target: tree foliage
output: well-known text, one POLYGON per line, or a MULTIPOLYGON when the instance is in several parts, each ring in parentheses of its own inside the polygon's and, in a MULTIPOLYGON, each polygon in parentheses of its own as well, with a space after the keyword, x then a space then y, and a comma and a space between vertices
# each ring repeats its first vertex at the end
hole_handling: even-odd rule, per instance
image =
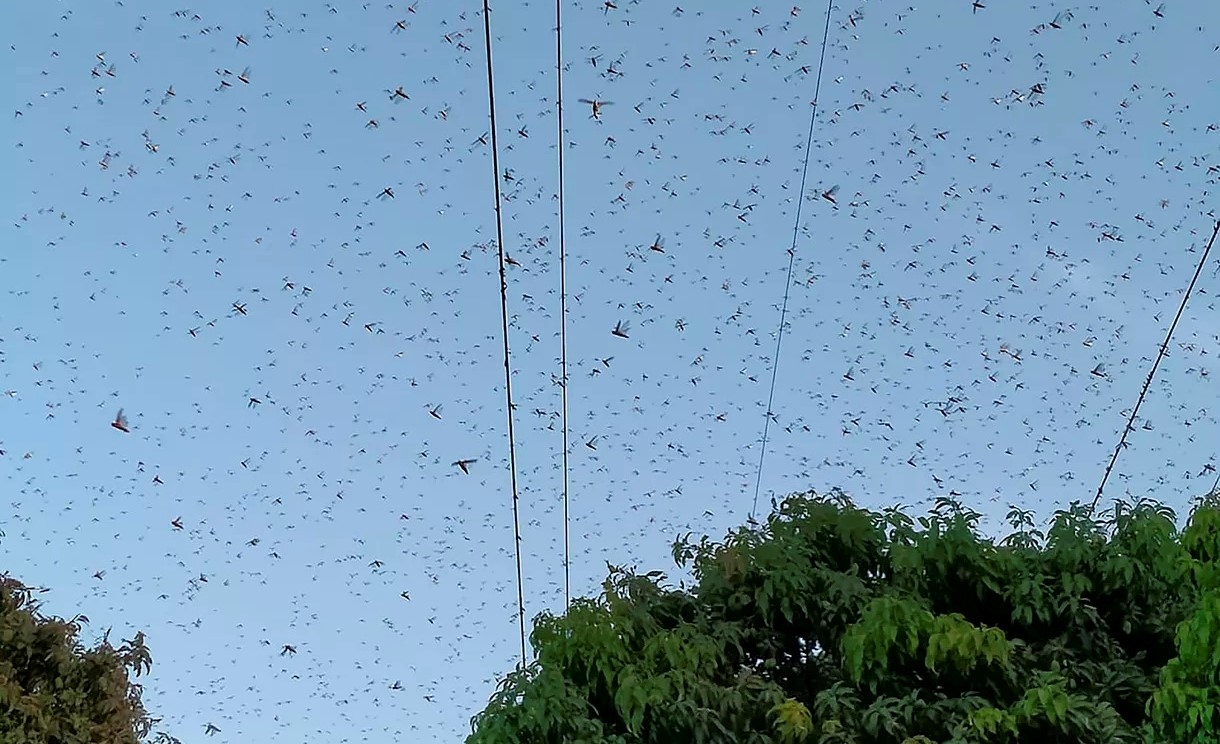
POLYGON ((1119 504, 1104 518, 1076 505, 1055 514, 1045 531, 1037 530, 1030 514, 1014 507, 1008 516, 1012 534, 994 542, 978 532, 979 515, 949 499, 940 500, 930 514, 915 520, 897 509, 870 513, 837 493, 793 495, 777 506, 764 524, 750 522, 721 541, 680 539, 673 545, 676 564, 693 569, 695 583, 689 589, 666 586, 663 574, 611 567, 600 598, 575 600, 565 616, 540 615, 531 634, 536 660, 506 677, 474 724, 468 744, 691 742, 859 744, 905 743, 1215 744, 1220 683, 1220 508, 1214 496, 1200 502, 1181 531, 1171 510, 1153 503, 1119 504))
POLYGON ((165 734, 151 734, 156 721, 148 716, 141 701, 141 687, 130 680, 149 671, 152 659, 142 633, 114 648, 106 636, 95 648, 85 648, 77 638, 88 618, 80 614, 69 621, 41 614, 33 589, 6 575, 0 575, 0 742, 7 744, 131 744, 149 740, 162 744, 176 741, 165 734))

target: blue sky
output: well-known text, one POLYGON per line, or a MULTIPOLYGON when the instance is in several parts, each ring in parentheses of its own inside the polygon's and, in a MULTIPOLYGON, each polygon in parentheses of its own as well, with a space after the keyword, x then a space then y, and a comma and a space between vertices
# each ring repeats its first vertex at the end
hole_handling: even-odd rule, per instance
MULTIPOLYGON (((49 611, 90 616, 94 631, 145 629, 156 661, 145 699, 179 738, 215 741, 457 741, 519 651, 502 354, 481 4, 203 4, 181 13, 154 1, 23 3, 5 6, 11 110, 3 121, 7 228, 0 260, 0 530, 0 569, 48 588, 49 611), (131 433, 108 426, 122 407, 131 433), (475 458, 467 476, 450 463, 475 458)), ((1216 219, 1220 115, 1215 107, 1218 6, 1129 2, 1102 10, 1051 4, 834 5, 759 506, 776 494, 841 486, 866 506, 911 505, 954 491, 995 525, 1011 503, 1044 515, 1092 495, 1216 219)), ((713 2, 682 6, 621 1, 564 5, 570 475, 573 592, 597 592, 607 562, 666 568, 671 539, 688 530, 717 536, 749 515, 826 6, 713 2), (609 101, 596 121, 579 98, 609 101)), ((492 8, 503 200, 515 401, 526 616, 563 607, 554 5, 529 1, 492 8)), ((1193 295, 1103 500, 1153 495, 1180 509, 1211 487, 1220 441, 1215 400, 1220 324, 1215 256, 1193 295)))

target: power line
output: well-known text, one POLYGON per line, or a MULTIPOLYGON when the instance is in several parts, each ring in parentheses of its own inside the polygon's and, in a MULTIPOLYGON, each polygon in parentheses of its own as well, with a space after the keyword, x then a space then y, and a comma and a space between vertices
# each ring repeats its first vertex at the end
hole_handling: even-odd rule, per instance
POLYGON ((789 257, 780 320, 777 334, 776 347, 773 359, 771 378, 761 444, 761 448, 752 508, 750 514, 751 519, 756 512, 770 426, 773 414, 772 408, 777 377, 779 356, 781 348, 794 267, 795 253, 799 235, 800 218, 805 195, 805 190, 821 83, 829 30, 833 0, 827 1, 825 25, 816 78, 813 105, 810 117, 801 181, 795 216, 792 242, 788 252, 789 257))
POLYGON ((1220 221, 1217 221, 1211 237, 1202 255, 1193 277, 1184 294, 1182 301, 1156 357, 1110 461, 1104 471, 1103 476, 1091 505, 1090 512, 1095 509, 1108 479, 1121 451, 1126 445, 1127 436, 1133 429, 1133 424, 1153 380, 1160 363, 1167 353, 1170 341, 1196 283, 1205 265, 1212 247, 1220 230, 1220 221))
POLYGON ((526 666, 527 660, 519 507, 514 429, 514 407, 512 398, 506 268, 501 207, 501 191, 492 52, 489 0, 483 0, 483 11, 486 55, 491 144, 493 167, 496 224, 502 324, 509 448, 510 472, 518 605, 522 667, 526 666))
POLYGON ((562 0, 556 0, 555 7, 557 98, 558 199, 559 271, 560 275, 560 345, 562 428, 563 515, 564 569, 565 610, 570 608, 571 595, 570 588, 570 528, 569 468, 568 381, 566 346, 566 263, 564 190, 564 143, 563 110, 563 78, 561 12, 562 0))

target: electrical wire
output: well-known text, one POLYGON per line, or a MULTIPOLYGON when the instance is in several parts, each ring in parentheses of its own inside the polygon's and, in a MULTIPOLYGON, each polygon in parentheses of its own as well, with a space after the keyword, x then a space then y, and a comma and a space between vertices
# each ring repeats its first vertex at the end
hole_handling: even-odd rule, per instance
POLYGON ((527 661, 521 542, 514 426, 514 407, 512 397, 506 267, 501 204, 502 200, 501 191, 492 52, 492 40, 490 22, 490 10, 488 0, 483 0, 484 33, 487 63, 487 78, 490 125, 490 139, 493 167, 497 243, 499 271, 507 414, 508 423, 509 455, 518 607, 522 668, 526 665, 527 661))
POLYGON ((1203 269, 1220 229, 1220 221, 1217 221, 1211 237, 1202 255, 1193 277, 1184 294, 1178 310, 1170 326, 1165 339, 1161 346, 1121 435, 1119 442, 1106 468, 1094 498, 1089 508, 1090 514, 1094 511, 1121 451, 1126 445, 1128 435, 1134 429, 1133 424, 1153 380, 1160 363, 1166 354, 1173 334, 1186 306, 1188 300, 1203 269))
POLYGON ((560 288, 560 342, 562 441, 564 578, 565 611, 570 608, 571 600, 570 573, 570 513, 569 468, 568 379, 566 345, 566 327, 567 323, 565 218, 564 157, 563 96, 563 78, 561 12, 562 0, 556 0, 555 11, 557 92, 558 205, 558 237, 560 288))
POLYGON ((804 200, 816 115, 818 107, 825 55, 827 45, 833 0, 827 1, 825 25, 816 77, 813 105, 810 117, 801 180, 796 209, 792 241, 788 253, 789 257, 780 320, 777 333, 776 346, 772 364, 772 372, 766 410, 752 507, 749 514, 752 521, 756 512, 769 433, 769 429, 773 416, 772 407, 778 371, 779 354, 781 349, 792 280, 796 250, 799 234, 801 212, 804 200))

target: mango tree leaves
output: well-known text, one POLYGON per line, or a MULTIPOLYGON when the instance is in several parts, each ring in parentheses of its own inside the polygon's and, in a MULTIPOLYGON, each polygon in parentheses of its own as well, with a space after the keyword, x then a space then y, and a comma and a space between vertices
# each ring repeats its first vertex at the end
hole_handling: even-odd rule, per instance
MULTIPOLYGON (((131 676, 139 676, 151 668, 152 659, 141 632, 115 649, 107 639, 93 649, 84 648, 77 636, 88 618, 79 615, 69 621, 41 615, 31 589, 6 575, 0 575, 0 741, 16 744, 51 742, 89 744, 99 742, 136 744, 150 736, 154 721, 146 714, 140 699, 140 688, 129 681, 131 676)), ((177 740, 158 732, 151 740, 160 744, 174 744, 177 740)))
POLYGON ((770 712, 775 716, 775 725, 781 741, 786 742, 801 742, 806 740, 812 732, 812 717, 807 707, 794 699, 788 698, 773 706, 770 712))
POLYGON ((611 566, 601 597, 576 601, 564 616, 540 615, 531 636, 537 658, 530 667, 512 673, 473 724, 472 744, 589 742, 756 742, 1000 744, 1027 741, 1081 744, 1199 744, 1216 741, 1216 707, 1220 699, 1220 505, 1213 499, 1198 503, 1183 531, 1170 510, 1150 501, 1119 505, 1100 519, 1078 504, 1063 510, 1042 530, 1023 509, 1009 511, 1012 534, 993 541, 978 534, 979 515, 948 498, 939 500, 930 514, 912 518, 895 507, 876 513, 857 508, 842 492, 797 494, 776 505, 765 523, 750 522, 719 541, 686 537, 674 542, 674 563, 693 572, 695 584, 687 590, 665 586, 664 576, 611 566))
POLYGON ((1195 613, 1177 627, 1176 641, 1179 655, 1168 663, 1161 673, 1160 686, 1154 692, 1148 706, 1153 728, 1165 741, 1188 741, 1198 744, 1218 741, 1214 733, 1220 729, 1220 671, 1220 590, 1209 589, 1201 600, 1195 613))

